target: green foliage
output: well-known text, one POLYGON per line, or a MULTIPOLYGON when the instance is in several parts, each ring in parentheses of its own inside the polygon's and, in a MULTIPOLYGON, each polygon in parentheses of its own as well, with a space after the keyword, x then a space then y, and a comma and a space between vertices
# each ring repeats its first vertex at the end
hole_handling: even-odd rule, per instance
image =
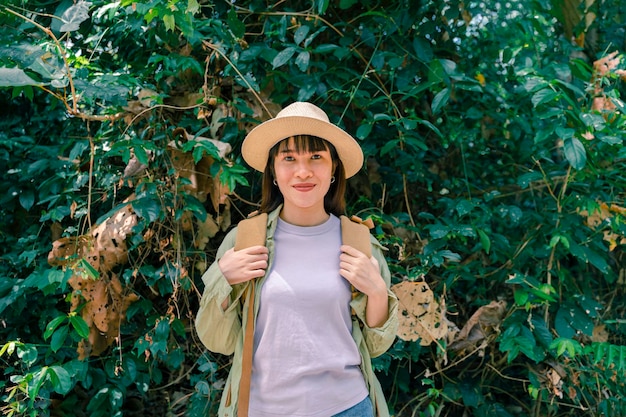
POLYGON ((445 299, 448 318, 461 328, 479 308, 493 301, 506 302, 505 315, 482 329, 483 337, 459 349, 452 336, 430 346, 401 340, 374 362, 394 415, 555 416, 578 415, 626 415, 624 373, 626 348, 624 247, 626 243, 624 73, 624 5, 619 1, 595 2, 590 10, 566 9, 562 2, 355 1, 227 2, 173 1, 131 2, 8 1, 0 9, 0 217, 3 221, 0 233, 0 356, 2 412, 7 415, 203 415, 215 415, 229 360, 205 351, 193 332, 193 320, 203 286, 201 277, 228 227, 254 209, 259 196, 259 176, 244 166, 240 156, 241 140, 253 125, 293 100, 312 100, 328 110, 333 120, 355 135, 368 158, 367 169, 348 183, 350 212, 376 220, 375 235, 389 248, 388 259, 395 283, 425 277, 438 299, 445 299), (127 308, 121 329, 102 353, 80 360, 78 353, 96 325, 84 314, 93 300, 87 292, 76 294, 75 277, 96 283, 118 276, 124 290, 138 296, 127 308), (53 241, 82 238, 129 205, 137 219, 123 234, 126 258, 107 269, 77 250, 63 263, 50 257, 53 241), (205 177, 186 175, 181 160, 202 167, 205 177), (216 139, 233 149, 225 159, 216 139), (202 178, 214 185, 198 192, 202 178), (229 190, 227 199, 218 184, 229 190))

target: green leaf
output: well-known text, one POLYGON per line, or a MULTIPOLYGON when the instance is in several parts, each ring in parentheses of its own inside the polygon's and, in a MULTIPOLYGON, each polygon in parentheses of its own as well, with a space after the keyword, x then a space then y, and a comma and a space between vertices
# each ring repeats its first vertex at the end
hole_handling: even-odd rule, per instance
POLYGON ((549 247, 552 248, 556 246, 559 243, 561 235, 554 235, 551 239, 549 243, 549 247))
POLYGON ((584 168, 587 159, 586 155, 586 151, 583 145, 579 139, 574 137, 564 140, 564 154, 566 158, 572 167, 578 170, 584 168))
POLYGON ((466 199, 460 199, 455 206, 455 209, 459 216, 464 216, 470 213, 471 213, 475 206, 472 202, 466 199))
POLYGON ((137 159, 140 163, 144 165, 148 165, 149 161, 149 158, 147 153, 144 147, 140 144, 135 144, 133 147, 134 154, 137 159))
POLYGON ((358 0, 340 0, 339 5, 340 9, 342 9, 344 10, 349 8, 355 4, 359 3, 358 2, 358 0))
POLYGON ((474 381, 468 379, 457 385, 462 396, 463 402, 464 405, 470 407, 477 407, 480 403, 484 402, 484 398, 481 392, 481 388, 479 384, 474 383, 474 381))
POLYGON ((565 338, 573 338, 577 333, 579 331, 591 337, 594 326, 593 320, 578 306, 570 302, 566 302, 558 310, 555 317, 555 329, 558 335, 565 338))
POLYGON ((172 31, 172 33, 175 29, 175 16, 172 14, 167 14, 163 16, 163 21, 165 25, 167 31, 172 31))
POLYGON ((516 289, 514 293, 514 299, 517 305, 520 306, 525 306, 528 301, 529 297, 529 295, 527 291, 523 289, 516 289))
POLYGON ((439 239, 443 238, 449 234, 451 229, 447 226, 439 224, 433 224, 435 225, 430 225, 427 227, 433 239, 439 239))
POLYGON ((585 246, 579 245, 570 239, 569 240, 569 252, 581 261, 585 263, 590 263, 603 273, 607 274, 609 271, 609 266, 606 260, 596 252, 585 246))
POLYGON ((77 333, 81 338, 85 339, 89 337, 90 330, 89 326, 82 317, 74 314, 69 316, 69 320, 72 326, 77 333))
POLYGON ((50 347, 53 352, 56 352, 63 346, 69 332, 69 326, 65 325, 56 330, 52 335, 50 342, 50 347))
POLYGON ((457 233, 462 236, 469 237, 473 238, 476 237, 476 232, 474 228, 474 227, 467 225, 455 225, 453 229, 454 232, 457 233))
POLYGON ((575 298, 578 304, 590 317, 595 318, 599 317, 599 312, 605 309, 604 305, 597 301, 591 297, 583 295, 576 294, 575 298))
POLYGON ((596 252, 589 248, 583 245, 583 250, 586 254, 587 258, 591 264, 604 274, 608 274, 610 270, 607 260, 596 252))
POLYGON ((558 137, 564 140, 574 137, 575 131, 576 130, 569 128, 565 128, 560 126, 555 129, 555 133, 556 133, 558 137))
POLYGON ((81 269, 87 274, 90 279, 94 280, 99 279, 100 275, 99 271, 94 268, 85 258, 81 258, 78 263, 76 267, 81 269))
POLYGON ((200 11, 200 6, 198 2, 198 0, 188 0, 186 12, 189 13, 194 14, 200 11))
POLYGON ((531 183, 537 181, 541 180, 543 177, 541 173, 542 172, 533 171, 519 176, 516 181, 519 186, 523 189, 528 188, 531 183))
MULTIPOLYGON (((246 115, 250 116, 254 115, 254 110, 249 107, 245 100, 238 98, 233 101, 233 105, 241 112, 246 115)), ((219 153, 216 146, 211 142, 211 144, 215 149, 219 156, 219 153)), ((211 153, 208 153, 216 157, 218 156, 211 153)), ((211 145, 207 145, 205 146, 209 146, 211 145)))
POLYGON ((552 302, 556 301, 553 295, 555 293, 554 288, 547 284, 543 284, 536 288, 529 288, 529 292, 531 293, 541 300, 546 301, 552 302))
POLYGON ((583 113, 580 117, 583 122, 587 127, 591 127, 595 130, 602 130, 606 127, 606 122, 603 116, 599 114, 583 113))
POLYGON ((305 40, 303 44, 303 47, 308 49, 317 36, 324 32, 327 28, 326 26, 321 26, 319 29, 312 34, 308 36, 305 40))
POLYGON ((272 61, 272 65, 273 69, 275 69, 284 65, 291 60, 292 56, 296 53, 296 48, 290 46, 278 53, 272 61))
POLYGON ((296 66, 303 72, 307 71, 309 67, 310 57, 310 53, 307 51, 301 51, 297 56, 295 62, 296 66))
POLYGON ((227 23, 229 28, 233 34, 237 38, 243 38, 245 35, 245 24, 238 19, 237 14, 234 8, 231 8, 227 15, 227 23))
POLYGON ((615 136, 601 134, 597 133, 596 136, 599 140, 610 145, 620 145, 624 142, 623 138, 622 138, 615 136))
MULTIPOLYGON (((393 139, 388 141, 380 148, 380 155, 383 156, 389 153, 393 150, 399 148, 399 143, 401 142, 397 139, 393 139)), ((359 128, 361 128, 362 124, 359 128)), ((369 137, 369 132, 368 135, 369 137)))
POLYGON ((63 24, 60 28, 60 32, 70 32, 75 31, 79 29, 81 23, 89 18, 89 8, 92 3, 80 0, 74 4, 67 9, 63 14, 61 18, 63 24))
POLYGON ((30 398, 34 400, 38 395, 41 388, 46 381, 48 377, 48 367, 44 366, 44 367, 37 371, 32 373, 32 378, 28 386, 27 392, 30 398))
POLYGON ((481 229, 476 229, 480 239, 481 245, 486 253, 489 254, 491 245, 491 242, 486 232, 481 229))
POLYGON ((7 353, 7 351, 10 356, 15 350, 16 345, 20 342, 10 341, 12 342, 5 343, 0 350, 0 357, 6 353, 7 353))
POLYGON ((59 394, 64 395, 68 393, 72 389, 73 385, 72 377, 67 370, 60 366, 55 366, 48 367, 49 371, 48 375, 52 384, 53 390, 59 394))
POLYGON ((161 207, 158 201, 157 201, 152 198, 142 197, 131 202, 133 208, 139 217, 143 218, 149 221, 149 222, 153 222, 158 219, 161 213, 161 207))
POLYGON ((534 107, 537 107, 542 104, 547 103, 555 99, 559 94, 549 88, 544 89, 540 90, 533 95, 531 99, 534 107))
POLYGON ((35 363, 38 357, 38 352, 36 347, 32 345, 17 345, 17 353, 18 357, 22 360, 27 367, 29 367, 35 363))
POLYGON ((68 318, 66 315, 62 315, 55 318, 49 322, 44 333, 44 339, 47 340, 54 332, 59 326, 60 324, 64 323, 67 319, 68 318))
POLYGON ((319 15, 323 15, 326 11, 329 5, 329 0, 314 0, 314 4, 316 5, 316 10, 319 15))
POLYGON ((452 262, 460 262, 462 257, 458 254, 449 250, 443 250, 437 253, 439 255, 448 260, 452 262))
POLYGON ((300 25, 296 30, 294 34, 294 42, 297 46, 298 45, 305 39, 308 34, 311 28, 307 25, 300 25))
POLYGON ((44 85, 40 82, 36 81, 30 77, 21 69, 16 67, 12 68, 0 67, 0 87, 8 87, 31 86, 37 86, 44 85))
POLYGON ((432 106, 431 104, 433 114, 437 114, 441 109, 443 107, 446 105, 449 99, 450 95, 450 91, 448 88, 444 88, 444 89, 437 93, 433 99, 432 106))
POLYGON ((362 140, 367 138, 371 132, 373 127, 373 124, 368 122, 367 120, 364 120, 364 123, 362 124, 357 128, 356 135, 357 138, 362 140))
POLYGON ((551 330, 548 327, 543 319, 539 317, 534 316, 531 320, 532 327, 532 331, 536 339, 544 348, 548 348, 552 342, 553 338, 551 330))
MULTIPOLYGON (((192 212, 199 221, 204 222, 207 217, 207 213, 205 208, 203 204, 196 198, 190 195, 185 195, 185 202, 184 211, 188 211, 192 212)), ((181 210, 182 215, 183 210, 181 210)), ((178 211, 177 216, 178 218, 178 211)))
POLYGON ((568 358, 574 358, 577 352, 579 352, 582 350, 580 344, 576 341, 572 339, 560 337, 554 340, 550 345, 550 349, 556 349, 556 356, 559 357, 567 353, 568 358))
POLYGON ((21 206, 27 211, 31 209, 34 204, 35 196, 33 190, 27 189, 28 190, 23 190, 19 195, 19 201, 21 206))

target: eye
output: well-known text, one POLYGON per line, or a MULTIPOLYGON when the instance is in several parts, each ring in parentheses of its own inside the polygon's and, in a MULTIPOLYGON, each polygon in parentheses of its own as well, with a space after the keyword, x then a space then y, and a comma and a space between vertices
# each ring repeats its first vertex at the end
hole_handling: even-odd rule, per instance
POLYGON ((285 155, 283 159, 285 161, 293 161, 295 158, 293 156, 289 155, 285 155))
POLYGON ((313 154, 311 157, 311 159, 317 160, 322 158, 322 155, 318 154, 313 154))

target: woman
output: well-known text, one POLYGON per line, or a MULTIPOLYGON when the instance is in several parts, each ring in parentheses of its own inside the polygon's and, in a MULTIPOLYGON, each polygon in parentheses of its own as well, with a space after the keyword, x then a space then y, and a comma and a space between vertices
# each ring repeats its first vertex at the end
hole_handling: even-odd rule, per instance
POLYGON ((357 173, 363 165, 363 154, 357 142, 343 130, 331 123, 323 111, 311 103, 297 102, 285 108, 274 118, 259 125, 248 134, 242 146, 243 157, 251 167, 264 173, 260 212, 268 214, 265 244, 234 251, 237 228, 227 235, 217 252, 216 260, 203 276, 205 287, 196 321, 199 336, 209 350, 229 355, 235 353, 220 405, 219 415, 277 416, 342 417, 389 416, 382 391, 371 367, 371 358, 384 353, 394 340, 397 328, 397 300, 389 289, 390 276, 380 245, 371 236, 372 258, 341 242, 340 216, 345 212, 345 180, 357 173), (244 333, 248 323, 254 323, 254 343, 249 391, 242 376, 242 356, 244 361, 244 333), (248 311, 248 299, 252 299, 254 307, 248 311), (353 298, 351 287, 358 292, 353 298))

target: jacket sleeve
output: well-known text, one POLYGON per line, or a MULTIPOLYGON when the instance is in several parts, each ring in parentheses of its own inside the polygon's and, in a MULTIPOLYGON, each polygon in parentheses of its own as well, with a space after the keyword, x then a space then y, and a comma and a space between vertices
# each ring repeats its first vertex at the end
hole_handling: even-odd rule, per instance
POLYGON ((231 286, 222 273, 218 265, 218 261, 228 249, 234 246, 236 231, 234 228, 225 238, 218 250, 215 260, 202 277, 205 286, 196 318, 195 325, 199 337, 203 344, 211 351, 228 355, 233 354, 241 329, 240 299, 245 285, 239 285, 231 286), (229 304, 226 310, 222 310, 222 303, 229 297, 229 304))
POLYGON ((351 305, 357 316, 360 322, 364 339, 371 357, 377 357, 387 351, 394 341, 398 330, 398 301, 396 296, 390 289, 391 275, 380 245, 373 236, 372 239, 372 254, 378 262, 380 267, 380 272, 387 286, 388 302, 388 317, 385 323, 381 327, 372 328, 367 325, 366 316, 367 295, 360 293, 352 300, 351 305))

